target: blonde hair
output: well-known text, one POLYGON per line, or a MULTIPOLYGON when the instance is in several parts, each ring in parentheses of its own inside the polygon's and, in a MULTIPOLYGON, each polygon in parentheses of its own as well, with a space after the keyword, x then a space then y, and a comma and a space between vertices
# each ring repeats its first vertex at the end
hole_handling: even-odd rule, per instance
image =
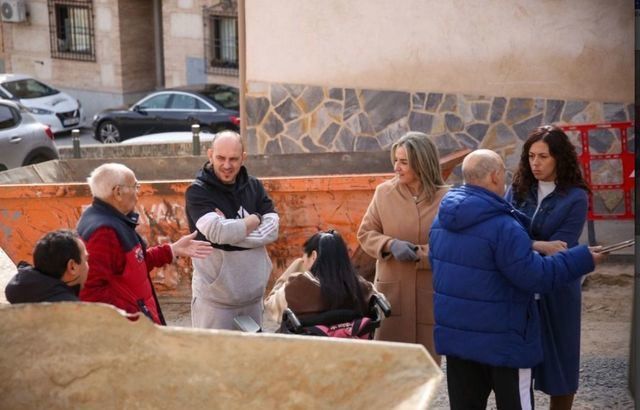
POLYGON ((437 148, 426 134, 418 132, 408 132, 392 145, 391 150, 391 157, 392 165, 395 161, 395 156, 396 150, 400 147, 404 147, 406 151, 409 165, 414 172, 418 177, 426 194, 428 202, 434 199, 436 191, 440 188, 446 186, 441 172, 439 156, 437 148))
POLYGON ((118 185, 125 184, 127 175, 135 175, 131 169, 120 163, 106 163, 99 166, 93 170, 87 180, 93 197, 104 200, 112 196, 113 188, 118 185))

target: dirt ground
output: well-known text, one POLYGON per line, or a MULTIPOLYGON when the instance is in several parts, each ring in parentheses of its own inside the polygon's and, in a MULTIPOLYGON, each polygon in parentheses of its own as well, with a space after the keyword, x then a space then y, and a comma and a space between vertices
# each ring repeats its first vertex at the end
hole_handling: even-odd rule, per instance
MULTIPOLYGON (((590 355, 613 355, 628 354, 633 291, 633 264, 605 263, 594 272, 586 277, 583 286, 582 353, 590 355)), ((190 327, 190 302, 185 300, 161 299, 162 308, 169 325, 190 327)))
POLYGON ((616 356, 623 355, 628 357, 631 329, 631 315, 633 303, 633 292, 634 268, 632 264, 613 264, 605 263, 594 272, 587 276, 583 284, 583 302, 582 335, 581 346, 583 355, 606 356, 616 356))

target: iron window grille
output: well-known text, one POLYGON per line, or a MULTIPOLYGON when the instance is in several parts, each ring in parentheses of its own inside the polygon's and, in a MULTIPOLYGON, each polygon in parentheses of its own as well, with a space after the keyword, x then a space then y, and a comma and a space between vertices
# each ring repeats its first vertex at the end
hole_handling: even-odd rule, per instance
POLYGON ((221 0, 217 5, 203 8, 203 17, 204 21, 206 72, 210 74, 215 74, 233 76, 238 76, 239 59, 238 58, 238 31, 237 4, 236 0, 221 0))
POLYGON ((48 0, 51 54, 53 58, 86 61, 96 61, 95 48, 95 39, 93 5, 92 0, 48 0))

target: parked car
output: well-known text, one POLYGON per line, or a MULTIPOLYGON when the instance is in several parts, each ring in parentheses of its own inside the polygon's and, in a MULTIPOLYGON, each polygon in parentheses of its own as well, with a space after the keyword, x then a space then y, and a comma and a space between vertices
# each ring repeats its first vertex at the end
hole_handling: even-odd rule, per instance
POLYGON ((25 75, 17 74, 0 74, 0 98, 9 99, 18 102, 27 109, 40 122, 49 126, 54 133, 64 132, 78 127, 85 119, 84 114, 80 101, 35 79, 25 75))
POLYGON ((39 122, 24 108, 10 101, 0 100, 0 171, 8 169, 37 163, 59 158, 58 150, 54 142, 54 135, 50 127, 39 122))
POLYGON ((214 84, 203 84, 163 90, 151 93, 127 109, 114 109, 106 110, 96 115, 93 120, 94 138, 104 143, 112 143, 119 142, 132 137, 156 133, 176 131, 189 131, 192 124, 200 124, 202 132, 214 133, 226 129, 237 131, 239 127, 239 93, 236 87, 214 84))

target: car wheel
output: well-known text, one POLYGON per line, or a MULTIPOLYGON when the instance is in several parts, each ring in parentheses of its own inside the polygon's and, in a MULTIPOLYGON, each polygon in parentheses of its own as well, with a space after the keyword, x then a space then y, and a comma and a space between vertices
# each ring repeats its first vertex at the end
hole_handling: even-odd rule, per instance
POLYGON ((51 158, 44 155, 39 154, 34 157, 29 159, 29 161, 24 165, 31 165, 35 164, 40 163, 51 160, 51 158))
POLYGON ((103 121, 98 127, 97 131, 98 135, 98 139, 103 143, 117 143, 121 141, 121 138, 119 130, 113 122, 109 121, 103 121))
POLYGON ((210 127, 206 126, 201 126, 200 132, 205 133, 211 134, 215 134, 215 133, 210 127))

